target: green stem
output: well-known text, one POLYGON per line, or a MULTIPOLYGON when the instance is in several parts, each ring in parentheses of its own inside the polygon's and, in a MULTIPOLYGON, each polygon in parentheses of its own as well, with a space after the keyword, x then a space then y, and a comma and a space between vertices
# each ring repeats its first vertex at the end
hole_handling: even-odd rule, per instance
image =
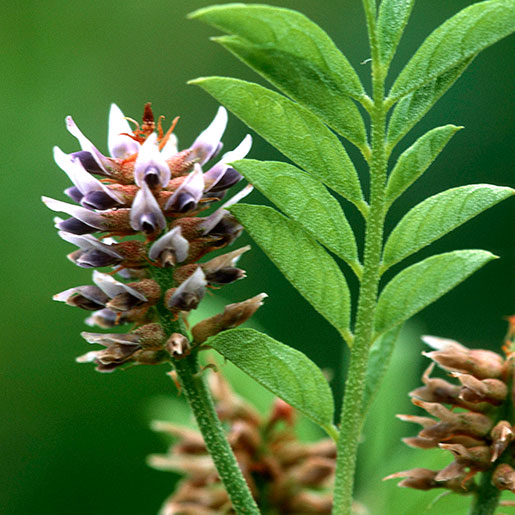
POLYGON ((342 410, 335 485, 333 515, 350 515, 353 497, 354 478, 359 441, 365 417, 363 406, 365 383, 370 347, 374 332, 374 317, 379 283, 385 208, 385 192, 387 161, 385 143, 386 121, 386 109, 384 103, 384 84, 385 72, 379 61, 379 52, 375 32, 375 4, 370 0, 364 0, 372 57, 373 107, 370 112, 371 119, 372 147, 370 166, 370 209, 366 223, 364 259, 364 265, 359 294, 355 334, 345 388, 345 392, 342 410))
POLYGON ((481 482, 473 503, 469 512, 469 515, 493 515, 495 512, 499 502, 501 491, 491 483, 493 469, 492 469, 483 473, 481 478, 481 482))
POLYGON ((198 353, 195 352, 183 359, 174 361, 174 365, 183 390, 190 405, 204 439, 207 448, 214 462, 220 477, 228 493, 236 513, 241 514, 259 514, 260 512, 247 485, 232 451, 226 438, 221 423, 217 416, 210 393, 205 383, 202 373, 199 373, 198 360, 198 353))
MULTIPOLYGON (((173 360, 173 364, 177 373, 179 381, 191 408, 205 442, 208 451, 212 458, 218 473, 225 487, 237 514, 256 514, 260 513, 225 435, 222 425, 216 413, 212 398, 198 365, 198 351, 193 351, 190 355, 182 359, 173 360)), ((175 319, 170 311, 166 308, 162 298, 156 307, 163 328, 168 336, 175 332, 188 336, 182 318, 175 319)), ((154 267, 149 267, 150 272, 153 279, 159 283, 163 292, 174 286, 171 270, 154 267)))

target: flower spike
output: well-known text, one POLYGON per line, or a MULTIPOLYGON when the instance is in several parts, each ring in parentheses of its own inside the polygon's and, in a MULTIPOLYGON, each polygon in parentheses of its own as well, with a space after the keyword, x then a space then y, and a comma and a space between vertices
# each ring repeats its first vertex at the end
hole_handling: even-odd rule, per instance
MULTIPOLYGON (((71 287, 55 295, 54 300, 89 311, 85 324, 109 330, 127 324, 134 324, 132 330, 121 334, 82 333, 88 342, 105 346, 77 358, 77 362, 94 362, 98 372, 110 372, 127 364, 157 364, 186 358, 192 352, 197 352, 189 334, 184 332, 188 312, 197 308, 209 285, 224 285, 245 277, 245 272, 235 265, 248 246, 199 263, 207 253, 227 246, 241 234, 243 228, 227 209, 253 190, 247 186, 207 217, 201 219, 195 215, 224 197, 228 189, 243 177, 229 165, 232 161, 244 158, 250 150, 252 139, 248 134, 235 149, 226 153, 205 175, 201 167, 222 149, 221 139, 227 123, 227 111, 220 106, 213 121, 195 140, 190 148, 179 150, 177 137, 173 132, 179 117, 175 117, 166 135, 161 128, 162 117, 155 118, 148 102, 144 111, 142 124, 132 131, 126 117, 116 104, 112 104, 109 115, 108 145, 111 156, 104 156, 79 129, 70 116, 66 120, 68 131, 78 139, 81 149, 68 155, 55 146, 54 160, 73 183, 65 191, 71 203, 42 196, 43 201, 51 210, 69 215, 67 219, 55 216, 54 223, 61 238, 77 247, 67 258, 82 268, 113 267, 111 274, 93 270, 93 284, 71 287), (167 316, 165 326, 175 329, 165 335, 162 318, 167 316), (172 312, 164 316, 163 306, 172 312)), ((194 332, 205 335, 219 327, 235 327, 250 317, 262 303, 263 294, 243 302, 229 305, 221 315, 198 326, 194 332)))

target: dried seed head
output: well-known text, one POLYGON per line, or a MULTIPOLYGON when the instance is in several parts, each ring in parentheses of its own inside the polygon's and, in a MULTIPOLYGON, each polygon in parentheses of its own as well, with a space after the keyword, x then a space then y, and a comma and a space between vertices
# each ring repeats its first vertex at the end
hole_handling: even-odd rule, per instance
POLYGON ((502 348, 507 352, 508 360, 491 351, 479 349, 471 350, 452 340, 426 336, 423 340, 437 350, 425 354, 461 383, 455 384, 439 379, 429 378, 433 365, 428 368, 423 376, 424 387, 412 392, 412 402, 425 410, 435 418, 404 415, 398 416, 403 420, 419 423, 423 427, 417 436, 404 439, 405 443, 413 447, 426 448, 439 447, 452 453, 454 460, 440 471, 429 471, 418 469, 394 474, 388 477, 405 477, 400 486, 427 489, 439 486, 463 493, 477 488, 474 476, 479 472, 494 471, 493 484, 500 489, 513 489, 515 474, 512 469, 499 464, 498 460, 507 461, 504 457, 513 455, 514 432, 511 421, 501 419, 511 412, 513 401, 513 392, 509 395, 511 349, 506 345, 502 348))

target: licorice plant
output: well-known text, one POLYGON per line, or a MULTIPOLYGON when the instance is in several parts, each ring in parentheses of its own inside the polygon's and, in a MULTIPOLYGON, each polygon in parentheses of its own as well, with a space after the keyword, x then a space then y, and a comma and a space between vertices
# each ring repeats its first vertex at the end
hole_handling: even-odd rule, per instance
MULTIPOLYGON (((88 268, 115 267, 111 273, 93 272, 93 285, 78 286, 56 295, 55 299, 93 312, 86 322, 108 329, 126 322, 136 324, 127 334, 81 333, 87 341, 106 347, 86 354, 77 361, 95 363, 100 372, 134 364, 172 363, 178 386, 188 400, 235 513, 261 513, 223 432, 198 363, 198 351, 209 348, 217 351, 288 404, 320 425, 337 445, 333 514, 351 514, 357 448, 368 408, 386 370, 399 331, 404 322, 446 293, 497 256, 483 250, 457 250, 432 256, 398 271, 385 285, 381 281, 383 273, 493 205, 513 195, 512 188, 482 184, 457 187, 429 197, 409 210, 385 239, 385 221, 390 207, 425 171, 461 127, 446 125, 429 130, 390 164, 391 151, 455 82, 479 52, 515 30, 515 0, 491 0, 471 5, 445 22, 427 37, 386 92, 388 71, 415 0, 362 0, 369 40, 372 90, 368 95, 353 67, 321 28, 296 11, 256 4, 228 4, 200 9, 190 15, 228 34, 214 39, 271 83, 279 92, 234 78, 214 77, 192 80, 287 157, 294 164, 244 159, 250 148, 250 135, 205 172, 202 167, 216 157, 228 115, 221 107, 213 122, 188 149, 178 151, 173 124, 165 134, 147 104, 141 125, 131 126, 116 105, 110 113, 109 145, 111 157, 103 156, 68 117, 67 128, 78 140, 82 150, 68 155, 55 148, 55 160, 75 184, 65 192, 80 206, 43 198, 49 209, 71 215, 67 220, 55 219, 62 238, 80 248, 68 256, 77 265, 88 268), (223 248, 237 238, 244 228, 298 291, 337 330, 351 351, 339 424, 334 422, 334 403, 330 387, 320 369, 302 353, 256 330, 236 328, 260 306, 265 294, 226 307, 223 313, 201 322, 189 330, 186 314, 198 305, 209 285, 223 285, 245 276, 235 263, 246 247, 201 262, 206 253, 223 248), (252 189, 248 186, 205 217, 196 216, 219 200, 243 176, 280 209, 236 203, 252 189), (339 137, 358 148, 369 169, 369 195, 366 199, 356 169, 339 137), (365 240, 359 245, 338 199, 328 192, 327 186, 362 214, 365 240), (345 275, 331 254, 343 260, 360 284, 354 307, 345 275)), ((472 513, 494 513, 491 486, 477 489, 472 513)), ((514 425, 508 413, 502 421, 514 425)))

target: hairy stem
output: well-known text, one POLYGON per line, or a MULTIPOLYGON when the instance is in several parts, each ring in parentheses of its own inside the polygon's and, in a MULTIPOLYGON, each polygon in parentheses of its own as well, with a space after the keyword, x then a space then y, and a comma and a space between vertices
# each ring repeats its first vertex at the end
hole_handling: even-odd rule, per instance
POLYGON ((333 514, 350 515, 353 497, 354 478, 359 441, 365 417, 363 406, 369 351, 374 331, 374 318, 380 275, 380 268, 385 210, 385 190, 387 161, 385 144, 386 108, 384 104, 384 84, 385 70, 381 67, 375 32, 375 4, 370 0, 363 0, 367 19, 372 57, 373 103, 370 113, 371 118, 372 150, 370 165, 370 209, 366 223, 364 258, 364 267, 360 286, 355 328, 355 337, 350 360, 342 409, 336 476, 333 514))
POLYGON ((203 376, 198 367, 198 356, 196 352, 183 359, 175 361, 174 365, 184 392, 193 412, 209 452, 231 500, 237 514, 260 514, 259 510, 243 477, 237 462, 226 438, 221 423, 216 414, 212 399, 203 376))
MULTIPOLYGON (((208 451, 212 458, 218 473, 226 489, 237 514, 256 514, 260 513, 225 435, 222 425, 216 413, 213 401, 210 393, 198 364, 198 351, 193 351, 190 355, 182 359, 177 359, 173 361, 182 389, 189 403, 205 442, 208 451)), ((181 319, 174 319, 172 313, 168 311, 162 299, 156 307, 164 330, 168 336, 175 332, 180 333, 187 336, 185 326, 181 319)), ((171 270, 151 267, 150 271, 153 279, 159 283, 163 292, 174 286, 171 270)))
POLYGON ((483 473, 481 478, 481 482, 473 503, 469 511, 469 515, 493 515, 495 512, 499 502, 501 491, 493 485, 491 482, 493 470, 490 470, 483 473))

